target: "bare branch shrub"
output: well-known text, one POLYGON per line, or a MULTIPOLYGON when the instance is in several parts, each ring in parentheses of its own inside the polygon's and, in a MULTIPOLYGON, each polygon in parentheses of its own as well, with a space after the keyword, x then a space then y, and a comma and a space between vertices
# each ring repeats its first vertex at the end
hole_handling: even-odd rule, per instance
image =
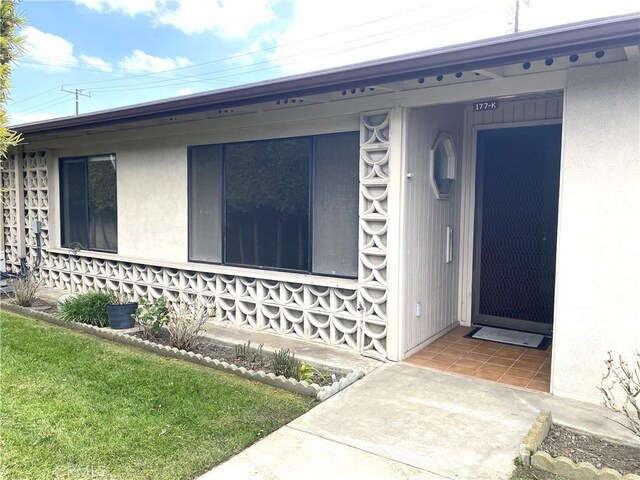
POLYGON ((30 272, 25 276, 11 279, 8 283, 14 290, 14 300, 17 305, 25 307, 31 307, 37 297, 38 291, 41 285, 41 279, 37 278, 30 272))
POLYGON ((629 363, 620 355, 617 362, 613 359, 611 352, 609 352, 609 357, 605 362, 607 371, 603 378, 599 389, 604 398, 603 404, 608 408, 614 411, 623 413, 630 423, 622 426, 632 431, 636 435, 640 437, 640 352, 635 351, 635 365, 629 363), (621 396, 623 397, 620 401, 615 398, 621 396))
POLYGON ((166 323, 166 327, 169 333, 169 342, 172 347, 189 351, 193 349, 198 343, 200 334, 204 331, 205 324, 210 319, 215 316, 215 309, 208 305, 197 301, 193 304, 183 301, 168 304, 168 319, 166 323))

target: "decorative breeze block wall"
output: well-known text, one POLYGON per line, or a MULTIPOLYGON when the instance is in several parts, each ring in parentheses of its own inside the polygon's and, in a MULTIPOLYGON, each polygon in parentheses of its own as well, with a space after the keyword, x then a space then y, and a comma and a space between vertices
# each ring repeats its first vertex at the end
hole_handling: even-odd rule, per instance
POLYGON ((2 232, 4 237, 4 247, 5 259, 7 270, 12 270, 19 267, 19 254, 18 247, 19 243, 18 204, 17 187, 15 183, 15 177, 16 159, 15 155, 9 155, 3 162, 2 176, 3 226, 2 232))
POLYGON ((387 241, 388 219, 389 165, 390 146, 389 142, 390 124, 390 111, 375 112, 362 114, 360 138, 361 143, 359 220, 360 224, 359 241, 359 291, 364 312, 363 333, 365 350, 371 350, 386 358, 387 312, 387 241))
MULTIPOLYGON (((380 358, 386 358, 387 313, 386 308, 387 286, 386 266, 387 258, 387 204, 389 173, 389 111, 365 114, 361 116, 359 272, 357 288, 338 288, 227 275, 102 259, 66 254, 44 252, 40 273, 48 286, 75 292, 94 290, 119 292, 138 298, 154 299, 164 296, 171 300, 200 298, 214 302, 218 312, 217 321, 338 346, 343 346, 380 358)), ((19 225, 17 188, 15 181, 16 157, 8 158, 2 177, 2 184, 7 190, 3 223, 7 264, 15 271, 20 266, 18 228, 24 228, 28 264, 33 265, 35 256, 35 237, 31 232, 31 220, 42 221, 43 249, 49 247, 49 201, 47 185, 47 152, 30 152, 22 156, 24 208, 23 226, 19 225)))

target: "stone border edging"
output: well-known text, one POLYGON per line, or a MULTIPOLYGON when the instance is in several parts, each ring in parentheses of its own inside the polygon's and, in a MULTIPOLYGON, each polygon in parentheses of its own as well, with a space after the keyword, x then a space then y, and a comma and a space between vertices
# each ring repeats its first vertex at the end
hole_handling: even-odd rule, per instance
POLYGON ((614 469, 605 467, 600 470, 588 462, 582 462, 576 463, 569 459, 563 456, 557 457, 553 457, 546 452, 535 452, 531 458, 531 464, 536 467, 567 478, 571 480, 640 480, 640 476, 631 473, 624 476, 614 469))
POLYGON ((531 458, 548 434, 552 424, 551 411, 541 411, 522 442, 519 449, 519 454, 523 465, 528 467, 531 466, 531 458))
POLYGON ((364 376, 365 372, 358 368, 331 385, 320 387, 317 383, 310 384, 306 382, 269 373, 268 374, 261 370, 257 372, 206 356, 164 345, 159 344, 110 329, 106 329, 86 324, 63 320, 51 314, 5 302, 1 302, 2 306, 9 311, 66 328, 91 334, 123 344, 139 347, 145 350, 165 356, 182 360, 212 368, 293 392, 312 397, 321 402, 338 393, 364 376))
POLYGON ((536 467, 571 480, 640 480, 640 476, 630 473, 623 476, 617 470, 607 467, 599 469, 589 462, 580 462, 576 463, 564 456, 552 457, 548 452, 536 451, 548 434, 552 424, 551 411, 541 411, 520 446, 519 454, 523 465, 536 467))

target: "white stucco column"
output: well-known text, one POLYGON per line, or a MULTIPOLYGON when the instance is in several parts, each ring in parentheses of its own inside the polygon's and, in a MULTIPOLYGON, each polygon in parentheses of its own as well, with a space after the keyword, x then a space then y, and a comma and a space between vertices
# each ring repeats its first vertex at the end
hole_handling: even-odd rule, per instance
POLYGON ((565 99, 564 123, 558 231, 557 269, 551 393, 596 403, 602 400, 598 391, 608 350, 631 359, 633 351, 640 348, 640 82, 640 64, 636 61, 573 69, 569 70, 565 99))
POLYGON ((399 361, 404 353, 403 345, 404 333, 404 306, 402 301, 404 289, 404 276, 402 271, 403 259, 403 250, 402 233, 404 226, 403 203, 404 182, 405 178, 404 169, 405 160, 404 158, 406 109, 399 107, 393 107, 390 113, 390 146, 389 169, 388 219, 388 233, 387 268, 388 282, 387 305, 388 324, 387 331, 387 353, 390 360, 399 361))

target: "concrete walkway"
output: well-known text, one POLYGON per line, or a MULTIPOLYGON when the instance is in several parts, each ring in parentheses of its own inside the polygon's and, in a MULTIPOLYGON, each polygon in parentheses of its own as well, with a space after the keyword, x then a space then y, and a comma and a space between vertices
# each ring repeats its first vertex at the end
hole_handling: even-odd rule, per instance
POLYGON ((614 415, 598 406, 557 398, 550 395, 515 389, 482 380, 437 372, 405 364, 388 364, 379 368, 354 385, 202 476, 199 480, 212 480, 236 478, 281 480, 306 478, 334 480, 341 479, 439 479, 490 480, 507 479, 514 467, 513 460, 517 455, 519 445, 540 410, 551 409, 556 422, 634 443, 633 437, 621 427, 606 418, 614 415))

